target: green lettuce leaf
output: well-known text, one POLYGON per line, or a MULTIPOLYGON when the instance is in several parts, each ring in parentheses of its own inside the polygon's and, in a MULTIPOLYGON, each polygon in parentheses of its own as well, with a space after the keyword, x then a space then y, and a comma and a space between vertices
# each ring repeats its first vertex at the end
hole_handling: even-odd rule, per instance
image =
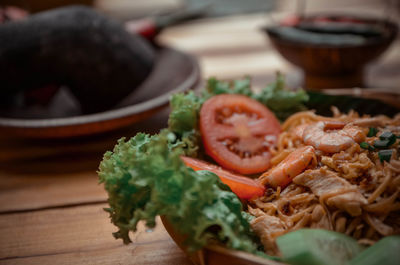
POLYGON ((278 73, 275 81, 262 89, 258 92, 254 92, 251 88, 251 82, 250 78, 247 78, 239 80, 235 80, 231 82, 221 81, 211 77, 208 81, 206 90, 203 92, 201 102, 215 95, 222 94, 241 94, 252 98, 267 106, 276 116, 279 120, 283 121, 289 116, 296 112, 301 111, 306 109, 304 103, 308 101, 309 97, 305 91, 300 89, 296 91, 288 90, 285 86, 284 77, 282 74, 278 73))
POLYGON ((170 102, 171 111, 169 117, 168 123, 169 129, 172 134, 170 134, 171 145, 182 148, 186 156, 198 157, 201 144, 200 143, 200 134, 198 126, 199 118, 199 113, 202 103, 199 97, 192 92, 186 93, 179 93, 172 96, 170 102))
POLYGON ((308 101, 309 97, 307 93, 303 90, 291 91, 285 88, 285 84, 283 75, 278 74, 275 82, 263 88, 260 93, 254 94, 251 96, 265 105, 273 112, 274 112, 278 119, 284 121, 288 117, 293 114, 300 111, 306 110, 304 103, 308 101))
POLYGON ((231 248, 258 254, 256 241, 251 231, 247 215, 243 214, 241 201, 230 190, 228 186, 224 185, 215 174, 207 171, 200 171, 196 172, 184 165, 179 156, 185 151, 179 147, 171 147, 171 131, 165 130, 159 134, 152 136, 140 133, 129 140, 120 139, 112 152, 105 153, 104 158, 100 165, 99 177, 109 195, 108 201, 110 208, 106 209, 110 214, 111 220, 120 229, 113 235, 117 238, 122 238, 125 243, 130 243, 128 231, 135 231, 139 221, 144 220, 147 226, 154 227, 156 215, 164 215, 181 234, 189 235, 186 243, 190 250, 196 250, 207 244, 208 240, 215 239, 231 248))
POLYGON ((179 93, 172 96, 170 100, 171 113, 170 114, 168 124, 170 130, 178 134, 183 134, 186 132, 191 131, 198 128, 199 112, 202 103, 200 101, 199 97, 196 96, 192 90, 188 93, 179 93))

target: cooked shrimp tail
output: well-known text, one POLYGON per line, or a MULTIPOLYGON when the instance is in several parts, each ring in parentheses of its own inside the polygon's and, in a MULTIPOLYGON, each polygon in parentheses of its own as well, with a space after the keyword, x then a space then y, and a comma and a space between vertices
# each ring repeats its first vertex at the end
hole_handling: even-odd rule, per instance
POLYGON ((308 145, 310 145, 317 149, 327 153, 336 153, 347 149, 357 142, 358 143, 362 142, 366 137, 365 133, 363 129, 357 126, 351 125, 346 125, 346 123, 339 121, 319 121, 321 122, 314 123, 306 127, 303 132, 303 142, 308 145))
POLYGON ((292 180, 295 177, 301 173, 314 161, 316 161, 315 152, 314 148, 311 146, 305 146, 295 150, 291 153, 281 162, 275 167, 266 172, 260 176, 260 180, 263 185, 267 185, 271 187, 275 188, 279 186, 282 188, 287 186, 292 180))

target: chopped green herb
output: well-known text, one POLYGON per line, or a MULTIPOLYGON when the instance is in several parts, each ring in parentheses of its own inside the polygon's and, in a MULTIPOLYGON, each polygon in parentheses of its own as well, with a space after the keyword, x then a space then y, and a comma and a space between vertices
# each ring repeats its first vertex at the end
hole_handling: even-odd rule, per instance
POLYGON ((396 135, 395 135, 391 132, 387 131, 387 132, 382 133, 379 138, 382 140, 388 140, 389 142, 388 144, 389 146, 395 143, 396 141, 396 135))
POLYGON ((366 142, 361 142, 360 145, 361 148, 371 151, 373 151, 376 149, 368 143, 366 142))
POLYGON ((387 139, 383 140, 376 140, 374 143, 374 147, 380 149, 384 148, 388 148, 390 146, 389 144, 389 140, 387 139))
POLYGON ((369 144, 366 142, 361 142, 360 145, 360 147, 364 149, 368 149, 369 148, 369 144))
POLYGON ((377 148, 381 149, 383 148, 387 148, 389 147, 396 142, 396 134, 395 136, 392 132, 386 131, 379 136, 379 140, 376 140, 374 143, 374 147, 377 148))
POLYGON ((382 140, 389 140, 389 146, 396 142, 396 138, 398 137, 391 132, 387 131, 383 133, 382 133, 379 138, 382 140))
POLYGON ((394 136, 392 132, 386 131, 384 132, 378 137, 382 140, 389 139, 393 137, 394 136))
POLYGON ((368 137, 372 137, 376 136, 376 135, 378 131, 378 129, 373 127, 371 127, 370 126, 369 131, 367 135, 368 137))
POLYGON ((387 140, 389 140, 389 146, 395 143, 396 141, 396 136, 393 137, 387 140))
POLYGON ((385 161, 389 162, 391 158, 392 154, 393 151, 391 150, 380 150, 378 153, 378 155, 380 159, 381 162, 385 161))

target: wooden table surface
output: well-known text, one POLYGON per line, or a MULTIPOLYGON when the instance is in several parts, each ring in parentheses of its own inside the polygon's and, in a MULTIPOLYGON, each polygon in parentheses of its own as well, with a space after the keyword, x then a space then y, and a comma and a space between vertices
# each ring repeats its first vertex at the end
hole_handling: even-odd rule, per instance
MULTIPOLYGON (((166 125, 167 109, 145 121, 121 130, 103 135, 62 141, 39 141, 16 139, 11 136, 0 138, 0 264, 171 264, 175 265, 191 264, 183 253, 171 240, 161 224, 152 232, 141 226, 138 232, 132 235, 133 244, 123 246, 122 241, 113 239, 111 233, 117 230, 110 222, 107 213, 102 210, 106 205, 106 193, 98 182, 96 170, 104 152, 111 149, 120 136, 132 137, 137 131, 156 132, 166 125)), ((280 70, 287 74, 289 85, 297 86, 301 84, 301 72, 287 63, 274 51, 258 28, 268 20, 264 14, 249 15, 203 20, 172 28, 162 34, 159 41, 191 53, 198 57, 203 77, 216 76, 224 78, 236 78, 247 74, 253 76, 256 85, 261 85, 273 80, 275 71, 280 70)), ((376 87, 400 88, 400 46, 398 40, 380 60, 368 69, 368 85, 376 87)))

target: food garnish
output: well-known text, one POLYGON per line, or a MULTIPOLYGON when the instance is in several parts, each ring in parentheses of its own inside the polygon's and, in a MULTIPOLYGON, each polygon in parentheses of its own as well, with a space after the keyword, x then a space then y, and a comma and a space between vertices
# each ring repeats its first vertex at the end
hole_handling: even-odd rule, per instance
POLYGON ((185 243, 190 250, 196 250, 207 244, 209 238, 214 238, 232 248, 257 254, 257 246, 250 228, 248 220, 249 216, 242 211, 242 204, 236 195, 230 191, 229 187, 222 183, 215 174, 207 171, 195 171, 185 166, 180 157, 184 153, 180 145, 171 146, 169 131, 164 129, 160 134, 152 136, 145 134, 138 134, 129 140, 120 139, 112 152, 106 152, 100 166, 99 176, 100 182, 104 184, 109 196, 108 202, 110 207, 104 210, 110 213, 111 221, 119 228, 118 232, 114 233, 114 237, 123 239, 124 243, 130 243, 129 231, 136 231, 138 222, 145 221, 148 227, 154 227, 156 215, 164 215, 178 232, 184 235, 189 235, 185 243), (218 233, 213 232, 212 227, 218 227, 218 233))
MULTIPOLYGON (((213 79, 209 79, 207 91, 199 96, 192 92, 175 94, 171 97, 170 102, 171 111, 168 122, 168 128, 155 135, 139 134, 127 141, 123 138, 119 140, 113 151, 105 153, 98 172, 100 180, 104 185, 109 197, 108 201, 110 206, 106 211, 110 213, 111 220, 119 229, 113 236, 123 239, 124 243, 130 243, 129 231, 136 231, 137 223, 142 220, 150 227, 155 227, 155 217, 163 214, 179 232, 188 236, 186 243, 190 250, 195 250, 205 246, 211 237, 232 249, 242 250, 266 257, 265 253, 259 251, 259 245, 253 243, 258 241, 251 230, 249 222, 253 217, 242 210, 242 204, 236 195, 230 191, 229 187, 223 184, 214 173, 202 171, 196 172, 184 165, 181 159, 182 155, 192 157, 202 157, 204 153, 200 140, 199 119, 199 114, 202 104, 211 96, 225 92, 232 93, 251 94, 260 101, 268 102, 274 98, 274 93, 278 93, 280 100, 284 100, 283 83, 279 75, 277 81, 260 94, 253 93, 250 88, 250 79, 245 79, 230 83, 213 79), (218 227, 218 232, 214 231, 212 227, 218 227)), ((284 108, 284 113, 304 108, 302 101, 308 98, 304 91, 287 93, 290 102, 294 104, 290 109, 284 108)))
MULTIPOLYGON (((379 137, 379 139, 375 140, 372 145, 367 142, 361 142, 360 145, 361 148, 371 151, 376 151, 376 149, 383 149, 385 150, 379 150, 378 152, 378 156, 381 162, 390 162, 393 152, 393 150, 389 149, 385 149, 390 147, 394 144, 395 144, 397 139, 398 139, 398 136, 389 131, 384 131, 379 137)), ((375 137, 378 132, 379 131, 375 128, 370 128, 370 129, 367 135, 369 137, 375 137)))
POLYGON ((376 135, 378 131, 378 129, 373 127, 370 127, 368 132, 367 137, 372 137, 376 136, 376 135))
POLYGON ((302 88, 295 91, 288 89, 285 85, 284 76, 278 72, 275 82, 272 83, 264 87, 258 92, 253 91, 251 88, 251 82, 250 78, 247 78, 239 80, 235 80, 231 82, 221 81, 211 77, 208 81, 206 89, 201 96, 205 99, 207 99, 213 96, 221 94, 237 94, 246 96, 254 99, 263 104, 271 110, 279 120, 283 121, 292 114, 301 111, 306 110, 304 103, 308 102, 309 96, 302 88))
POLYGON ((205 152, 224 168, 235 171, 242 174, 253 174, 263 172, 271 166, 269 162, 271 155, 269 149, 275 146, 278 136, 281 130, 279 122, 267 107, 257 101, 245 96, 230 94, 221 94, 213 97, 204 102, 200 111, 200 131, 205 152))
POLYGON ((223 183, 229 186, 232 191, 241 199, 246 200, 261 196, 265 193, 265 187, 258 182, 250 178, 243 176, 238 175, 223 169, 220 167, 210 163, 193 158, 182 156, 181 158, 185 164, 196 171, 201 170, 206 170, 215 173, 220 179, 223 183))
POLYGON ((388 162, 390 161, 393 151, 394 150, 380 150, 378 153, 378 155, 380 159, 381 162, 387 161, 388 162))
POLYGON ((297 265, 343 265, 348 264, 350 260, 363 250, 356 240, 344 234, 326 230, 316 229, 302 229, 286 234, 277 238, 277 244, 282 255, 283 261, 290 264, 297 265))
POLYGON ((384 238, 370 247, 366 249, 358 255, 353 259, 351 260, 350 265, 376 265, 380 264, 389 265, 398 265, 400 260, 400 236, 389 236, 384 238))
POLYGON ((374 142, 374 146, 377 148, 387 148, 389 147, 396 142, 396 137, 392 132, 386 131, 379 136, 379 140, 377 140, 374 142))
POLYGON ((361 148, 371 151, 374 151, 375 149, 375 147, 366 142, 361 142, 360 145, 361 148))

